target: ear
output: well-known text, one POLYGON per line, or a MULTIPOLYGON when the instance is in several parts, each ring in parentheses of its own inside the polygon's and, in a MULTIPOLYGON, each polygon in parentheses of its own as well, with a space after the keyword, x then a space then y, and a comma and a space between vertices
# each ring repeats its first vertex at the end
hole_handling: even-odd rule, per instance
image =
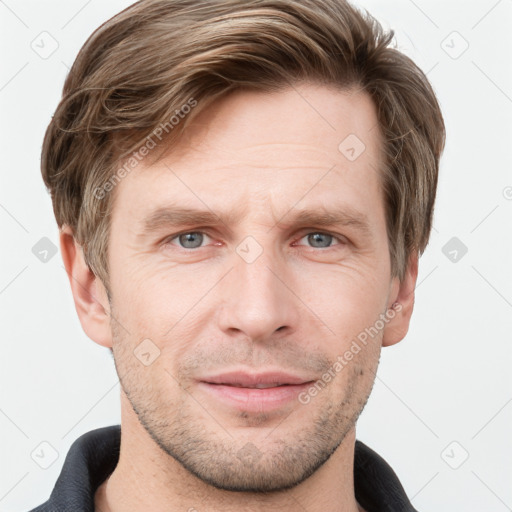
POLYGON ((76 310, 83 329, 87 336, 100 345, 107 347, 112 347, 112 337, 110 325, 110 307, 105 287, 89 268, 84 259, 81 246, 75 240, 72 229, 68 226, 64 226, 60 231, 60 246, 64 264, 70 283, 76 310))
POLYGON ((415 294, 415 290, 418 272, 418 254, 415 252, 410 256, 403 280, 401 282, 396 276, 393 281, 389 298, 387 317, 390 319, 385 325, 383 332, 382 346, 390 346, 395 344, 402 340, 408 332, 410 319, 413 311, 415 294))

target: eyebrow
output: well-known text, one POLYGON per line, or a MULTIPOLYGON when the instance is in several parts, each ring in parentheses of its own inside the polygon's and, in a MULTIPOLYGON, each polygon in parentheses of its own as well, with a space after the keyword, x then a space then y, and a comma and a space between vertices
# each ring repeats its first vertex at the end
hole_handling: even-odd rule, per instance
MULTIPOLYGON (((157 232, 164 229, 203 225, 216 226, 224 225, 231 232, 230 226, 238 224, 244 217, 242 210, 231 211, 218 215, 208 210, 201 210, 185 207, 159 207, 142 220, 142 235, 157 232)), ((287 229, 293 226, 304 226, 308 225, 321 227, 336 226, 352 226, 366 235, 371 235, 370 224, 366 215, 350 207, 345 207, 310 209, 299 210, 291 209, 274 224, 271 229, 277 226, 283 229, 287 229)))
POLYGON ((210 225, 214 226, 227 225, 227 226, 240 220, 240 212, 233 211, 222 217, 208 210, 200 210, 184 207, 160 207, 149 214, 142 222, 142 234, 157 232, 165 228, 175 228, 184 226, 201 225, 210 225))
POLYGON ((291 221, 283 222, 279 221, 276 225, 283 227, 289 227, 292 225, 310 225, 322 227, 337 226, 350 226, 354 227, 367 235, 371 234, 370 224, 367 216, 351 207, 338 207, 330 209, 310 209, 300 210, 292 215, 290 210, 283 218, 287 218, 289 212, 291 221))

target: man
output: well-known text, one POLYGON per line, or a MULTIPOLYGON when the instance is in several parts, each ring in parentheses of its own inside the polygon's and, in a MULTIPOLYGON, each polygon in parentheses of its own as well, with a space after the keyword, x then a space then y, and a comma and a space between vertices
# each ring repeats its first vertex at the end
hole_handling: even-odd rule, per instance
POLYGON ((431 85, 412 61, 390 46, 393 33, 385 34, 378 23, 341 0, 203 0, 144 0, 129 7, 96 30, 81 50, 65 83, 63 97, 48 128, 43 147, 42 170, 60 229, 61 249, 82 328, 93 341, 111 349, 121 385, 121 425, 91 431, 73 443, 50 499, 35 511, 297 511, 414 511, 398 478, 386 461, 355 437, 355 424, 370 395, 382 348, 403 340, 412 314, 419 256, 427 246, 445 133, 442 116, 431 85))

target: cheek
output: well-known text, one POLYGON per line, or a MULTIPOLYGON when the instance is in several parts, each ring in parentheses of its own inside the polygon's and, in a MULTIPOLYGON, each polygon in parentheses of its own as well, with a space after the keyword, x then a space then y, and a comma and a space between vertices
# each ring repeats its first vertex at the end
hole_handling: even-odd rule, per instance
MULTIPOLYGON (((191 342, 191 335, 198 330, 200 323, 213 323, 214 314, 223 297, 231 296, 229 278, 222 279, 234 262, 225 260, 209 261, 204 264, 180 265, 142 254, 130 259, 118 254, 117 263, 112 270, 112 286, 118 309, 119 320, 135 338, 160 340, 179 339, 181 345, 191 342), (189 325, 191 317, 195 324, 189 325), (186 328, 191 329, 187 336, 186 328)), ((301 313, 298 325, 292 326, 313 339, 318 339, 318 348, 328 353, 339 353, 350 340, 375 322, 379 314, 383 312, 387 296, 386 283, 387 269, 381 259, 365 256, 356 261, 329 264, 297 259, 289 262, 283 280, 291 290, 288 297, 290 307, 297 308, 301 313), (336 342, 325 342, 331 333, 336 337, 336 342), (318 337, 318 329, 324 332, 324 336, 318 337)))
POLYGON ((177 271, 160 272, 151 265, 136 261, 130 261, 118 267, 117 271, 113 271, 113 293, 117 299, 118 311, 124 317, 125 321, 134 326, 146 327, 150 325, 155 326, 156 319, 169 324, 173 317, 179 315, 190 289, 177 271))
POLYGON ((296 279, 296 293, 302 300, 323 321, 337 333, 344 333, 354 335, 354 328, 363 329, 374 323, 379 314, 383 312, 386 304, 388 289, 388 284, 382 276, 376 275, 378 270, 369 268, 361 269, 331 268, 313 272, 309 275, 303 271, 296 279))
MULTIPOLYGON (((204 308, 206 303, 201 304, 200 300, 212 286, 206 275, 204 279, 196 274, 175 271, 163 273, 148 271, 142 267, 136 269, 124 267, 125 276, 118 276, 117 286, 114 291, 115 317, 122 326, 119 330, 118 341, 123 343, 123 357, 133 360, 133 354, 149 353, 151 358, 155 357, 154 363, 151 363, 152 372, 146 376, 154 382, 161 379, 164 383, 176 375, 178 362, 205 336, 201 329, 206 328, 210 318, 204 308)), ((133 362, 137 367, 139 362, 133 362)))
POLYGON ((383 291, 376 288, 372 280, 363 281, 340 278, 332 282, 321 291, 317 288, 310 297, 310 306, 322 323, 330 329, 325 331, 318 320, 315 325, 303 326, 308 338, 317 340, 315 348, 323 353, 332 363, 325 380, 331 379, 332 383, 330 395, 335 402, 345 401, 353 391, 355 397, 366 397, 369 393, 374 381, 379 359, 382 340, 382 330, 375 334, 371 329, 382 314, 385 297, 383 291), (326 336, 318 336, 317 328, 325 332, 326 336))

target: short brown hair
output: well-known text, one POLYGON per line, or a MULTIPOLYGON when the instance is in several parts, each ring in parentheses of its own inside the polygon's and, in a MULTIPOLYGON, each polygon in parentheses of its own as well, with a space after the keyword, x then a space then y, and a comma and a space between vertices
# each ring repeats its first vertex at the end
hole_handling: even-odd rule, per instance
POLYGON ((237 89, 277 91, 290 84, 306 81, 348 90, 355 87, 367 92, 374 101, 383 142, 382 183, 384 193, 392 275, 402 278, 411 252, 423 253, 429 239, 437 184, 439 161, 445 142, 445 127, 436 96, 424 73, 405 55, 391 46, 393 31, 386 32, 375 19, 342 0, 140 0, 99 27, 83 45, 65 81, 62 98, 47 129, 42 150, 42 176, 51 194, 58 226, 70 225, 89 267, 109 291, 108 258, 109 217, 112 210, 113 193, 99 198, 98 193, 119 167, 161 127, 166 126, 166 147, 176 141, 196 115, 218 98, 237 89), (196 105, 171 128, 168 121, 193 99, 196 105))

